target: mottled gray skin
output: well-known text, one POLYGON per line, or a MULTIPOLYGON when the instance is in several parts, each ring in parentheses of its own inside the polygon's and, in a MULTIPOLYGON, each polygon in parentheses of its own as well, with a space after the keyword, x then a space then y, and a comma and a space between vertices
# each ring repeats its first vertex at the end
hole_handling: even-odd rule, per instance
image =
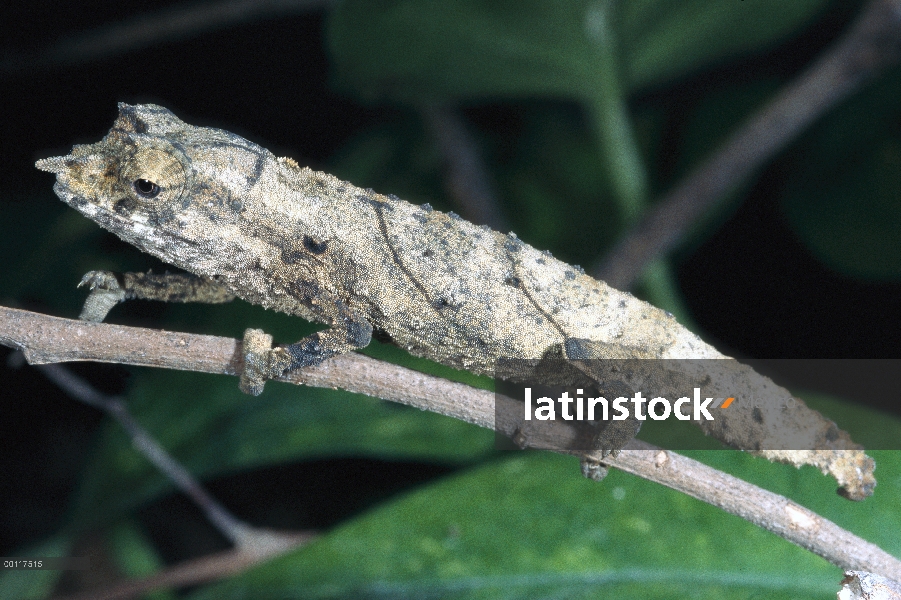
MULTIPOLYGON (((201 278, 196 283, 173 281, 174 292, 161 281, 131 280, 110 273, 92 272, 84 278, 94 291, 81 317, 100 321, 116 302, 129 298, 221 302, 235 296, 265 307, 327 324, 331 328, 288 346, 271 348, 271 338, 256 329, 245 334, 245 369, 241 389, 258 395, 265 381, 289 370, 319 363, 330 356, 366 346, 373 332, 420 356, 480 374, 493 374, 496 358, 611 358, 717 357, 716 351, 675 323, 672 316, 590 277, 517 239, 464 221, 460 217, 361 189, 327 174, 303 168, 227 131, 187 125, 159 105, 122 106, 113 128, 100 143, 75 146, 69 156, 40 160, 37 167, 57 174, 56 192, 66 203, 131 244, 201 278)), ((608 448, 617 449, 625 443, 621 434, 608 448)))

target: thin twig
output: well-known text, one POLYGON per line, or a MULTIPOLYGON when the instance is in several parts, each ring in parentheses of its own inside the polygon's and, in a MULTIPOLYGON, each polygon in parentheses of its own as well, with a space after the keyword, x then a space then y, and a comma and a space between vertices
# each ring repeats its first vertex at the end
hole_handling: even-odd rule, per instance
POLYGON ((712 156, 705 161, 654 206, 635 227, 630 230, 593 272, 600 279, 619 289, 629 289, 651 261, 662 256, 679 244, 689 228, 721 198, 754 172, 805 129, 808 125, 881 71, 901 59, 901 0, 872 0, 850 30, 807 71, 783 89, 771 102, 752 117, 712 156))
POLYGON ((35 367, 71 397, 108 413, 119 423, 129 436, 134 446, 202 510, 208 520, 239 549, 248 554, 266 555, 296 545, 295 536, 255 528, 236 518, 220 503, 180 464, 132 417, 121 397, 103 395, 87 382, 60 364, 40 364, 35 367))
MULTIPOLYGON (((843 569, 864 570, 897 579, 901 576, 901 562, 881 549, 790 500, 682 456, 633 439, 615 460, 595 454, 587 456, 672 488, 737 515, 823 557, 843 569)), ((236 375, 241 371, 241 345, 238 340, 212 336, 168 332, 57 318, 0 306, 0 343, 22 350, 31 364, 75 360, 89 360, 236 375)), ((523 410, 518 402, 484 391, 357 354, 336 356, 318 366, 292 372, 280 380, 298 384, 345 389, 436 412, 522 439, 530 446, 559 448, 567 446, 566 438, 574 434, 561 423, 523 436, 517 415, 523 410), (495 402, 499 402, 496 423, 495 402)))
POLYGON ((285 551, 302 546, 315 538, 313 534, 298 533, 293 535, 284 534, 286 541, 293 541, 292 545, 283 549, 271 548, 269 553, 255 553, 237 548, 184 562, 161 571, 143 579, 128 580, 116 583, 107 588, 73 595, 57 597, 53 600, 125 600, 163 589, 176 589, 219 580, 242 572, 285 551))
POLYGON ((112 56, 156 45, 195 37, 206 32, 252 21, 301 13, 331 4, 334 0, 221 0, 223 1, 180 5, 157 12, 138 15, 127 20, 64 38, 40 53, 13 52, 0 59, 0 72, 10 73, 28 71, 37 68, 60 67, 112 56))
POLYGON ((447 192, 460 208, 464 218, 477 224, 486 225, 496 230, 509 231, 509 225, 503 215, 487 168, 476 140, 463 121, 459 113, 450 107, 434 104, 426 104, 420 107, 420 113, 433 137, 443 158, 446 171, 444 181, 447 192))

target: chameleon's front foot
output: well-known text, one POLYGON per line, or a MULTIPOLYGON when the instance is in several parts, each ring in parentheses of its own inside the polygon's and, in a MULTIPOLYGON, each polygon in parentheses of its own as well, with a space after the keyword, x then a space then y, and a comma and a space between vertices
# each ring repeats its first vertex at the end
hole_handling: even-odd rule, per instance
POLYGON ((240 376, 240 389, 245 393, 257 396, 262 393, 267 380, 279 377, 291 366, 292 356, 282 347, 272 348, 272 336, 259 329, 247 329, 244 334, 242 351, 244 362, 243 370, 240 376))
POLYGON ((113 307, 126 299, 126 294, 115 273, 108 271, 90 271, 84 275, 77 287, 89 286, 90 293, 79 315, 79 319, 92 322, 102 322, 113 307))

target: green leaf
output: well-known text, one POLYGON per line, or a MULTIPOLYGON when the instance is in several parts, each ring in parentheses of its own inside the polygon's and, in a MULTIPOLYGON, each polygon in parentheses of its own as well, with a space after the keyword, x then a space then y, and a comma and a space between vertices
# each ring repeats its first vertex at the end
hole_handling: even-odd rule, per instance
MULTIPOLYGON (((737 517, 659 485, 615 470, 599 485, 579 477, 575 458, 531 452, 509 456, 398 498, 333 530, 314 544, 199 592, 191 600, 293 598, 529 598, 536 597, 577 598, 598 596, 660 598, 687 596, 701 598, 819 598, 835 593, 842 571, 808 552, 737 517)), ((850 502, 836 495, 834 481, 813 468, 774 464, 736 450, 688 451, 684 454, 789 498, 895 555, 901 554, 901 513, 896 506, 901 490, 901 455, 894 451, 874 452, 880 478, 874 496, 862 502, 850 502)), ((901 438, 900 420, 857 405, 806 395, 855 435, 886 440, 901 438)))
MULTIPOLYGON (((239 392, 236 378, 189 372, 141 371, 127 400, 132 415, 171 454, 200 479, 252 468, 313 458, 358 456, 464 464, 494 451, 494 433, 451 418, 345 392, 270 382, 264 394, 254 399, 239 392)), ((105 522, 172 488, 171 484, 136 450, 118 424, 109 421, 103 433, 98 451, 81 484, 73 517, 76 528, 105 522)))
MULTIPOLYGON (((614 470, 600 485, 579 477, 576 459, 547 454, 532 453, 513 457, 449 479, 385 505, 337 529, 314 544, 194 595, 191 600, 294 598, 558 598, 611 597, 674 598, 745 598, 757 595, 773 598, 821 598, 835 593, 842 571, 816 556, 734 516, 656 484, 614 470)), ((733 451, 702 452, 713 463, 729 463, 742 469, 754 462, 763 466, 757 470, 784 471, 793 484, 822 475, 773 464, 733 451)), ((889 497, 883 504, 881 528, 892 529, 901 525, 898 510, 884 511, 894 503, 889 497)), ((829 507, 833 513, 855 505, 832 494, 829 507)), ((873 503, 856 511, 856 522, 870 522, 873 503)), ((894 458, 891 468, 897 473, 901 463, 894 458)))
POLYGON ((901 70, 895 69, 880 80, 833 111, 799 143, 794 154, 794 169, 786 184, 784 206, 790 224, 817 257, 832 268, 851 277, 888 281, 901 280, 901 133, 897 126, 901 113, 897 100, 901 92, 901 70))
MULTIPOLYGON (((108 532, 108 543, 110 552, 118 568, 124 576, 134 579, 145 578, 158 572, 164 568, 165 564, 152 544, 132 519, 124 519, 108 532)), ((175 594, 167 590, 156 590, 143 595, 144 600, 176 600, 175 594)))
POLYGON ((658 83, 729 57, 767 47, 807 22, 826 4, 827 0, 798 0, 787 4, 778 0, 756 0, 752 2, 696 0, 634 0, 618 3, 595 0, 525 0, 484 3, 473 0, 399 0, 376 3, 353 0, 340 3, 329 16, 328 43, 334 61, 338 86, 368 98, 387 98, 409 102, 427 100, 458 100, 502 96, 557 96, 580 99, 595 97, 598 87, 622 78, 628 91, 658 83), (605 53, 618 57, 622 73, 610 72, 616 66, 603 59, 605 53))
POLYGON ((629 89, 650 87, 736 56, 765 49, 772 46, 812 20, 830 2, 826 0, 798 0, 791 2, 776 0, 735 1, 730 0, 634 0, 618 4, 621 9, 618 28, 629 89))
MULTIPOLYGON (((239 392, 236 377, 137 368, 125 400, 132 415, 162 446, 199 478, 207 478, 247 469, 307 459, 362 456, 393 460, 430 461, 453 465, 466 464, 494 451, 493 433, 447 417, 341 391, 293 386, 272 381, 262 396, 255 399, 239 392)), ((95 453, 74 498, 69 527, 75 530, 112 520, 173 488, 169 482, 135 449, 118 424, 109 421, 101 433, 95 453)), ((113 310, 108 321, 134 324, 128 313, 150 307, 163 313, 153 323, 164 323, 167 329, 241 338, 245 327, 259 327, 274 334, 277 343, 295 342, 318 328, 303 320, 237 301, 223 305, 127 303, 113 310)), ((483 387, 491 381, 411 356, 397 348, 373 342, 365 353, 426 372, 483 387)))

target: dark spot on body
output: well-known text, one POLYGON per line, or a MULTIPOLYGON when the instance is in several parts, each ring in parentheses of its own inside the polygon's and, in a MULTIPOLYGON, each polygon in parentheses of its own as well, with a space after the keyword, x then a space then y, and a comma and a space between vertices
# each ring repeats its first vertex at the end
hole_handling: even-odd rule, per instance
POLYGON ((148 129, 147 124, 138 117, 134 106, 125 106, 124 104, 120 104, 119 108, 120 112, 120 116, 126 120, 128 127, 127 131, 129 131, 140 134, 146 133, 148 129))
POLYGON ((315 255, 320 255, 325 253, 328 248, 328 240, 318 241, 318 242, 309 236, 304 236, 303 241, 304 247, 311 253, 315 255))
POLYGON ((70 205, 77 208, 82 207, 88 204, 88 201, 84 197, 78 196, 73 196, 70 200, 70 205))
POLYGON ((372 327, 365 319, 348 323, 346 331, 346 342, 356 348, 361 348, 366 346, 370 343, 372 336, 372 327))
POLYGON ((544 323, 544 319, 541 317, 536 317, 535 322, 538 325, 543 325, 544 323))
POLYGON ((763 424, 764 422, 762 412, 759 408, 755 407, 752 411, 752 416, 753 420, 759 424, 763 424))
POLYGON ((390 200, 394 201, 398 201, 400 200, 399 197, 393 194, 388 194, 387 197, 390 200))
POLYGON ((521 283, 522 283, 520 278, 513 276, 509 276, 505 279, 504 283, 511 286, 516 287, 520 287, 521 283))
POLYGON ((512 252, 517 252, 521 249, 519 243, 509 240, 504 243, 504 247, 507 251, 512 252))
POLYGON ((414 219, 419 222, 425 224, 428 220, 428 219, 425 215, 419 214, 414 214, 414 219))
POLYGON ((537 260, 536 258, 536 263, 543 265, 547 264, 546 263, 545 259, 539 258, 537 260))
POLYGON ((626 301, 624 300, 620 300, 618 304, 619 308, 625 308, 626 306, 626 301))
POLYGON ((335 189, 335 190, 337 193, 342 194, 346 192, 346 188, 342 186, 340 186, 335 189))
POLYGON ((439 298, 434 301, 433 306, 438 309, 447 308, 451 306, 450 302, 445 298, 439 298))
POLYGON ((422 254, 423 257, 432 257, 434 254, 434 252, 430 249, 426 249, 422 254))
POLYGON ((574 270, 583 276, 585 274, 585 270, 579 265, 573 265, 574 270))
POLYGON ((236 213, 240 213, 243 209, 243 201, 239 198, 232 198, 229 203, 230 208, 236 213))
POLYGON ((431 212, 434 210, 430 203, 425 203, 421 205, 422 210, 426 212, 431 212))
POLYGON ((564 347, 566 352, 567 358, 574 360, 585 360, 590 358, 588 347, 584 344, 587 340, 576 338, 566 338, 564 342, 564 347))
POLYGON ((259 180, 261 176, 266 163, 265 157, 265 153, 259 152, 261 153, 257 153, 257 159, 255 162, 252 174, 247 180, 247 185, 250 186, 254 185, 259 180))
POLYGON ((306 303, 311 303, 312 300, 317 299, 321 296, 321 288, 314 282, 302 279, 298 279, 295 283, 294 286, 296 293, 296 297, 306 303))
POLYGON ((574 280, 576 277, 574 272, 570 271, 567 271, 564 273, 565 279, 570 280, 574 280))

